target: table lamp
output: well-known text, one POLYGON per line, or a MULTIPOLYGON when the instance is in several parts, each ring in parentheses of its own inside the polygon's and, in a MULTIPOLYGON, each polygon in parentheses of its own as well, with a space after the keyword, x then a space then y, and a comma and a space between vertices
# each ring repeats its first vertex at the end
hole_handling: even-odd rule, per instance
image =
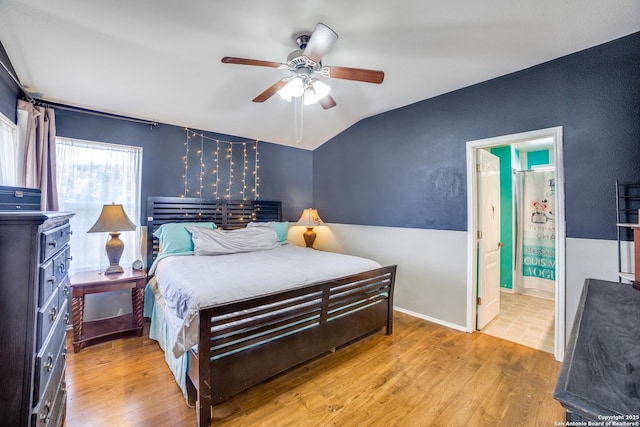
POLYGON ((296 225, 306 226, 307 230, 303 234, 304 239, 307 247, 313 247, 314 242, 316 238, 316 234, 313 230, 313 226, 319 226, 324 225, 323 221, 320 218, 316 209, 308 208, 303 210, 303 212, 299 220, 297 221, 296 225))
POLYGON ((136 229, 136 225, 130 221, 121 204, 112 204, 110 205, 104 205, 101 213, 97 221, 88 231, 88 233, 99 232, 108 232, 111 237, 107 242, 105 248, 110 265, 104 273, 107 274, 115 274, 124 272, 123 268, 118 264, 124 250, 124 243, 119 237, 122 231, 132 231, 136 229))

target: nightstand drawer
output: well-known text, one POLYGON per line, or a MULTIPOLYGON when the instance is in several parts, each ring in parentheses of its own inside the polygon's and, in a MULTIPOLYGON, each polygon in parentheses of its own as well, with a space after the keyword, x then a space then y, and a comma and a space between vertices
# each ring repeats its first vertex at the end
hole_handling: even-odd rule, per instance
POLYGON ((52 255, 69 242, 71 234, 70 224, 66 224, 66 225, 43 232, 41 238, 41 262, 47 260, 52 255))
MULTIPOLYGON (((34 404, 39 403, 41 393, 45 388, 50 379, 54 378, 53 381, 57 381, 55 378, 56 367, 60 364, 64 365, 65 353, 66 349, 64 336, 66 327, 64 316, 57 318, 56 322, 53 329, 42 348, 37 354, 35 362, 34 393, 34 404)), ((66 303, 61 309, 66 312, 66 303)))
POLYGON ((51 294, 67 276, 70 249, 68 246, 65 250, 61 251, 50 260, 43 264, 40 268, 40 282, 38 304, 41 307, 51 294))

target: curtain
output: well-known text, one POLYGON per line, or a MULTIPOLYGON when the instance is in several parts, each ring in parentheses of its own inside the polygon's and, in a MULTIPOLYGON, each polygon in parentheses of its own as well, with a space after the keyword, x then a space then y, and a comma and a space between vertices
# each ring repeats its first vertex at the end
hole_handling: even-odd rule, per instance
POLYGON ((55 211, 59 209, 56 181, 56 168, 55 113, 53 109, 34 105, 26 101, 18 100, 18 109, 23 114, 18 114, 18 120, 26 123, 19 123, 19 127, 24 129, 23 152, 23 186, 31 188, 40 188, 42 197, 41 208, 47 211, 55 211))
POLYGON ((555 267, 556 263, 555 244, 555 171, 517 171, 516 176, 516 203, 517 227, 516 234, 519 259, 516 264, 518 274, 515 281, 516 291, 521 292, 530 289, 551 293, 555 291, 555 267))
MULTIPOLYGON (((122 204, 127 215, 133 223, 140 225, 140 193, 142 148, 115 144, 79 140, 59 137, 57 141, 57 180, 61 210, 74 212, 75 216, 71 220, 73 233, 71 243, 73 261, 72 266, 73 270, 104 269, 108 264, 105 251, 105 244, 109 237, 107 233, 87 233, 100 215, 103 205, 113 203, 122 204)), ((126 267, 135 259, 141 259, 141 228, 139 225, 135 231, 122 232, 120 239, 125 243, 125 249, 119 264, 126 267)))
POLYGON ((0 114, 0 185, 13 186, 17 186, 18 184, 16 162, 17 164, 17 140, 15 136, 16 126, 7 118, 4 115, 0 114))

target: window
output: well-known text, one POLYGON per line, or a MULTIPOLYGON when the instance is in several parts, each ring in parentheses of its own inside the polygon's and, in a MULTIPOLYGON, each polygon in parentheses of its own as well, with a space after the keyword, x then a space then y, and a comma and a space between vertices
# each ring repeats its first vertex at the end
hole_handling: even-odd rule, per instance
MULTIPOLYGON (((106 269, 108 262, 105 251, 105 245, 109 237, 108 233, 86 233, 99 217, 103 205, 113 203, 122 204, 131 221, 138 225, 140 220, 140 189, 142 154, 142 148, 129 146, 56 137, 57 182, 60 210, 75 212, 71 222, 73 233, 71 241, 72 269, 76 271, 94 269, 106 269)), ((119 263, 123 266, 127 266, 140 256, 141 226, 134 232, 123 232, 119 238, 125 243, 125 250, 119 263)))
POLYGON ((4 115, 0 113, 0 185, 14 186, 18 186, 17 156, 18 146, 17 148, 16 125, 4 115))

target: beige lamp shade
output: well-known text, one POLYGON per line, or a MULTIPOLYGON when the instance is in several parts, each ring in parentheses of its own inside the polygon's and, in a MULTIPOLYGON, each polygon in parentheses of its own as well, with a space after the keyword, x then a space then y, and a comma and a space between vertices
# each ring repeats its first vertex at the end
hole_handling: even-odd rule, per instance
POLYGON ((119 239, 120 231, 132 231, 136 229, 135 224, 129 219, 124 210, 122 205, 118 204, 113 204, 109 205, 104 205, 101 213, 97 221, 88 231, 89 233, 100 232, 109 232, 110 238, 107 242, 105 248, 110 264, 104 274, 119 274, 124 272, 123 268, 118 264, 124 250, 124 243, 119 239))
POLYGON ((109 205, 104 205, 101 213, 97 221, 88 231, 89 233, 98 232, 132 231, 136 229, 135 225, 128 217, 121 204, 113 204, 109 205))
POLYGON ((319 216, 319 215, 316 209, 308 208, 303 210, 303 212, 300 218, 296 224, 307 227, 311 227, 325 225, 319 216))

